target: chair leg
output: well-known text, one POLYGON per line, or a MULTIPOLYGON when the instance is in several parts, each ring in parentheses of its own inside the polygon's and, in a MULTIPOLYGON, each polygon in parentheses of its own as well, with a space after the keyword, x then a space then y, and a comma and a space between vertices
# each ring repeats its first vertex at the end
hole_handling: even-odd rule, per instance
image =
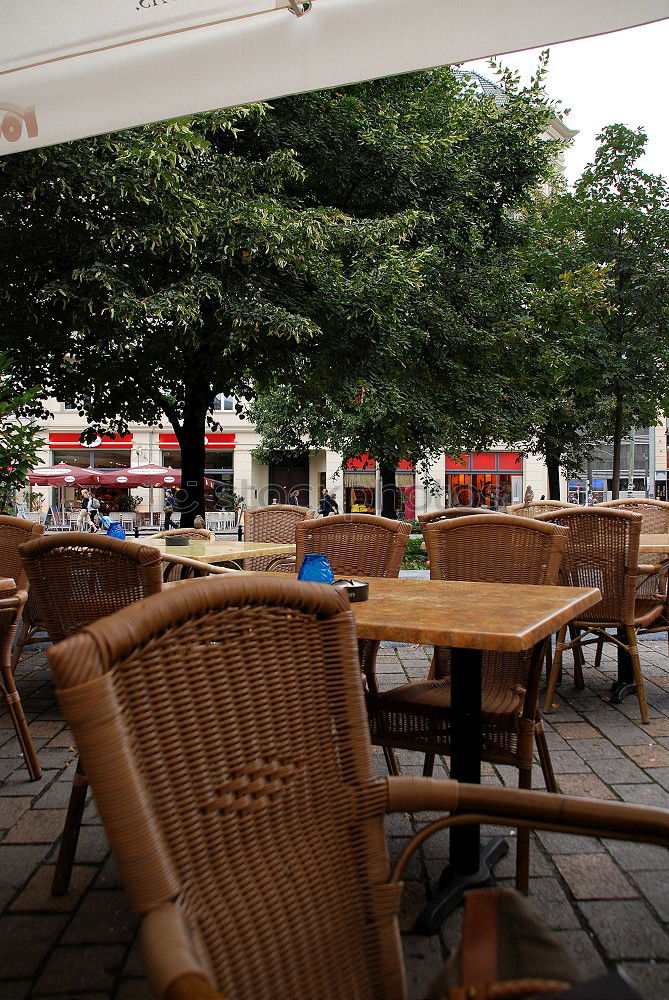
POLYGON ((535 740, 547 792, 557 793, 558 789, 543 725, 540 719, 535 726, 535 740))
POLYGON ((28 641, 32 627, 28 619, 25 608, 24 609, 20 632, 16 638, 14 648, 11 657, 11 664, 12 672, 15 672, 19 659, 24 647, 28 641))
POLYGON ((400 776, 400 767, 393 747, 385 746, 384 745, 383 750, 387 768, 390 775, 395 776, 400 776))
MULTIPOLYGON (((583 650, 578 640, 573 648, 574 670, 574 685, 577 690, 583 690, 585 686, 583 674, 583 667, 585 662, 583 650)), ((571 639, 579 640, 581 634, 580 629, 574 626, 569 629, 571 639)))
POLYGON ((650 720, 649 712, 645 689, 639 656, 636 632, 633 627, 628 626, 626 630, 627 634, 627 639, 639 704, 641 720, 642 724, 648 724, 650 720))
POLYGON ((79 758, 73 779, 73 783, 51 889, 51 895, 58 896, 65 894, 69 887, 88 789, 88 782, 85 776, 79 758))
POLYGON ((426 753, 424 760, 423 772, 423 776, 428 777, 432 777, 434 768, 435 758, 435 754, 431 753, 426 753))
MULTIPOLYGON (((526 828, 519 828, 517 832, 516 882, 517 891, 527 895, 529 888, 529 864, 530 842, 530 831, 526 828)), ((521 769, 519 773, 519 789, 531 789, 531 767, 521 769)))
POLYGON ((558 677, 561 669, 562 659, 562 646, 566 633, 566 626, 562 626, 558 633, 551 671, 548 682, 544 705, 544 713, 547 714, 551 711, 558 677))
POLYGON ((17 691, 11 667, 7 666, 2 670, 3 682, 0 686, 8 708, 28 771, 30 780, 35 781, 41 779, 42 773, 18 691, 17 691))
POLYGON ((546 642, 545 659, 545 676, 546 684, 548 685, 550 677, 553 655, 553 637, 551 634, 546 642))

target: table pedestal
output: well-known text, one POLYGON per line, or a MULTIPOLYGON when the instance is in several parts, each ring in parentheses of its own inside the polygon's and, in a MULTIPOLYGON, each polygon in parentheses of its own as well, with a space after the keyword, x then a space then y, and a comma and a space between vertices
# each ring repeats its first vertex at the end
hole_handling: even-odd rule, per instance
MULTIPOLYGON (((618 677, 611 687, 611 702, 615 704, 621 704, 624 698, 630 695, 636 694, 636 686, 634 679, 631 658, 627 650, 618 645, 617 650, 618 677)), ((623 642, 627 642, 627 633, 625 628, 619 628, 617 631, 617 638, 623 642)))
MULTIPOLYGON (((450 831, 449 863, 442 872, 437 889, 414 925, 413 934, 432 934, 437 932, 446 916, 459 905, 466 890, 489 886, 493 878, 492 868, 508 851, 508 844, 498 837, 481 848, 479 824, 453 827, 450 831)), ((479 650, 451 648, 451 710, 452 732, 451 777, 462 782, 480 785, 482 654, 479 650)))

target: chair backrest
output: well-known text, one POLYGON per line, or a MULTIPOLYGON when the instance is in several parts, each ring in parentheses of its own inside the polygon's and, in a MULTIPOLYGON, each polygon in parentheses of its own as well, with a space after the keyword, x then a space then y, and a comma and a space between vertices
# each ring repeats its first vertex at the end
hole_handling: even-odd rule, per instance
POLYGON ((428 513, 418 515, 417 519, 422 529, 424 525, 448 519, 465 516, 470 516, 487 513, 494 513, 488 508, 461 506, 456 506, 448 508, 442 509, 428 513))
POLYGON ((548 500, 546 501, 536 501, 506 506, 506 512, 513 515, 534 518, 544 513, 555 510, 568 509, 574 506, 571 504, 559 501, 548 500))
POLYGON ((366 514, 350 514, 346 515, 331 515, 321 519, 305 521, 296 526, 296 565, 298 570, 306 553, 321 553, 326 555, 335 574, 346 576, 359 576, 397 578, 409 538, 411 527, 409 523, 366 514))
POLYGON ((92 622, 149 595, 159 592, 162 588, 161 553, 157 549, 86 532, 48 534, 20 546, 20 556, 30 582, 31 594, 38 608, 40 620, 44 625, 52 642, 58 642, 92 622))
POLYGON ((569 586, 598 587, 602 594, 602 600, 585 613, 585 620, 595 622, 619 622, 626 625, 633 623, 636 592, 638 581, 639 541, 642 524, 641 513, 607 507, 601 504, 594 507, 573 506, 568 510, 545 513, 539 520, 569 527, 569 532, 561 572, 562 583, 569 586))
MULTIPOLYGON (((0 664, 4 667, 10 662, 11 650, 17 624, 27 597, 26 590, 17 588, 13 578, 2 579, 0 575, 0 664)), ((2 677, 0 673, 0 683, 2 683, 2 677)))
POLYGON ((215 541, 216 537, 214 532, 206 528, 176 528, 162 531, 154 534, 150 537, 157 538, 163 538, 174 535, 186 535, 194 539, 199 539, 207 541, 215 541))
POLYGON ((424 532, 430 563, 430 579, 533 584, 556 584, 568 531, 547 525, 533 519, 505 514, 478 514, 473 516, 444 520, 425 525, 424 532))
POLYGON ((188 955, 198 970, 208 968, 221 995, 265 1000, 293 996, 398 999, 405 993, 396 919, 397 888, 388 886, 388 860, 382 821, 388 786, 375 776, 360 678, 355 627, 346 598, 331 588, 284 579, 236 575, 165 592, 93 625, 49 652, 62 708, 72 727, 133 908, 143 915, 144 962, 157 997, 171 975, 188 973, 188 955))
POLYGON ((652 499, 641 499, 627 498, 609 501, 598 505, 598 509, 603 508, 621 509, 640 513, 642 517, 642 533, 655 534, 662 534, 669 533, 669 502, 652 499))
POLYGON ((315 511, 308 508, 292 505, 275 504, 256 508, 247 508, 244 512, 244 540, 252 542, 285 543, 295 543, 295 526, 303 521, 315 518, 315 511))
POLYGON ((26 589, 28 585, 27 577, 19 553, 19 546, 28 541, 43 535, 45 530, 44 525, 25 519, 0 515, 0 578, 14 578, 18 589, 26 589))

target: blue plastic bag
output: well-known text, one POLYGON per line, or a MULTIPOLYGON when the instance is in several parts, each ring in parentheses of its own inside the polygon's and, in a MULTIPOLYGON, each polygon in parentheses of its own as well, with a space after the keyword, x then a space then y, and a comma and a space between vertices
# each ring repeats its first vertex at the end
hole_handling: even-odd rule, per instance
POLYGON ((125 530, 120 522, 111 522, 109 527, 107 531, 107 536, 115 538, 122 540, 126 540, 126 534, 125 530))

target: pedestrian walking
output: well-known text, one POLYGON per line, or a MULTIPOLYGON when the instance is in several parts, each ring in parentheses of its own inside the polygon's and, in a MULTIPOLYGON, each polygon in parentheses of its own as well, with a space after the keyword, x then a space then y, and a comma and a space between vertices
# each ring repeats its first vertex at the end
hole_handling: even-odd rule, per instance
POLYGON ((300 505, 299 489, 295 488, 290 490, 288 498, 288 504, 298 506, 300 505))
POLYGON ((165 493, 163 510, 165 515, 164 520, 164 525, 163 530, 170 530, 171 526, 171 518, 176 509, 177 503, 175 492, 172 488, 168 488, 165 493))
POLYGON ((77 529, 83 531, 88 531, 95 532, 97 529, 96 521, 100 508, 100 503, 88 489, 82 489, 82 505, 77 520, 77 529))
POLYGON ((331 514, 338 514, 339 512, 336 498, 329 494, 329 493, 326 487, 322 491, 321 501, 319 507, 319 512, 323 516, 327 516, 331 514))

